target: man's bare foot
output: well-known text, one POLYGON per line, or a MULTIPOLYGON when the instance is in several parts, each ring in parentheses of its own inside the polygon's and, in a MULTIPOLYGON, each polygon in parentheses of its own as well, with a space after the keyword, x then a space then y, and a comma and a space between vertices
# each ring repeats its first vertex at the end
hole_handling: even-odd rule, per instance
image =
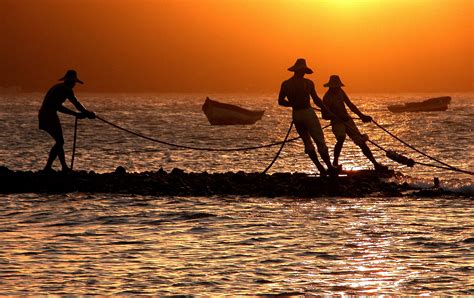
POLYGON ((374 167, 376 171, 388 171, 388 167, 384 165, 377 163, 378 164, 374 164, 374 167))
POLYGON ((47 166, 46 166, 42 171, 42 172, 47 173, 53 173, 56 171, 51 168, 53 167, 47 166))
POLYGON ((330 177, 337 177, 339 173, 339 171, 337 167, 331 166, 329 166, 327 171, 330 177))

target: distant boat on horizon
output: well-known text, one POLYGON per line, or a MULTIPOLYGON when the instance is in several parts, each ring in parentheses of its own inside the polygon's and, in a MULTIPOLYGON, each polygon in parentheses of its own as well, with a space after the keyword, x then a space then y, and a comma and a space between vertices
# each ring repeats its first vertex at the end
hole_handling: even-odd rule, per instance
POLYGON ((403 104, 395 105, 390 105, 386 108, 393 113, 414 112, 418 112, 441 111, 446 111, 451 100, 451 97, 447 96, 432 98, 419 102, 411 102, 403 104))
POLYGON ((208 120, 211 125, 246 125, 253 124, 262 118, 265 110, 257 110, 255 111, 247 109, 234 105, 219 102, 211 99, 207 97, 204 104, 203 103, 202 109, 208 120))

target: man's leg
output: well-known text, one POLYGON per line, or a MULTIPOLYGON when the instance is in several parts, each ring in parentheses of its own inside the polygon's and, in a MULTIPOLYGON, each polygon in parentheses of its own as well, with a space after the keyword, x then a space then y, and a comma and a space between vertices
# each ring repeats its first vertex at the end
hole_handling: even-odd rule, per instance
POLYGON ((320 173, 320 176, 325 177, 327 174, 326 170, 323 165, 319 162, 316 151, 315 150, 311 150, 313 151, 306 152, 310 158, 316 166, 320 173))
POLYGON ((384 171, 388 170, 388 167, 381 164, 377 162, 372 153, 370 149, 365 142, 362 144, 358 146, 362 149, 363 154, 373 163, 375 170, 379 170, 384 171))
POLYGON ((319 153, 322 159, 327 166, 329 172, 334 170, 330 160, 328 149, 325 142, 324 134, 321 127, 320 122, 312 110, 313 115, 308 116, 312 118, 307 119, 307 125, 309 125, 308 131, 311 137, 316 144, 319 153))
POLYGON ((375 165, 379 163, 375 160, 375 159, 370 149, 367 145, 366 143, 357 144, 359 145, 360 149, 361 147, 363 154, 375 165))
POLYGON ((46 166, 44 168, 45 171, 48 171, 52 169, 52 165, 57 156, 57 146, 58 145, 54 144, 51 149, 49 155, 46 166))
POLYGON ((54 161, 56 157, 58 157, 62 167, 62 170, 65 171, 69 170, 69 169, 65 161, 65 156, 63 147, 64 145, 64 140, 61 129, 56 132, 50 134, 54 139, 56 143, 55 144, 51 150, 47 165, 46 164, 45 170, 47 170, 51 169, 52 164, 54 161))
POLYGON ((346 128, 343 122, 331 122, 332 127, 332 131, 337 141, 334 148, 334 154, 333 165, 338 168, 338 160, 346 137, 346 128))
POLYGON ((334 149, 333 165, 336 167, 338 167, 339 166, 338 161, 340 154, 342 150, 345 139, 345 136, 341 137, 338 137, 334 149))
POLYGON ((354 142, 354 143, 360 147, 364 155, 371 161, 374 166, 376 170, 386 170, 387 168, 388 167, 384 166, 377 162, 370 149, 366 143, 367 139, 367 135, 362 135, 353 121, 352 120, 348 122, 346 122, 346 129, 347 133, 349 136, 354 142))
POLYGON ((59 143, 58 146, 57 151, 58 149, 58 157, 60 161, 62 167, 62 171, 68 171, 69 169, 69 168, 66 163, 65 159, 65 155, 63 145, 64 147, 64 141, 61 142, 63 143, 59 143))
POLYGON ((329 154, 328 149, 325 143, 323 144, 322 144, 318 142, 317 145, 318 151, 321 157, 321 158, 324 162, 327 165, 328 169, 333 168, 333 167, 331 163, 329 154))
POLYGON ((319 171, 321 176, 326 176, 326 171, 322 164, 319 161, 314 147, 311 141, 311 138, 308 132, 308 131, 304 125, 297 123, 295 123, 295 127, 298 133, 302 139, 305 147, 305 152, 310 158, 313 162, 319 171))

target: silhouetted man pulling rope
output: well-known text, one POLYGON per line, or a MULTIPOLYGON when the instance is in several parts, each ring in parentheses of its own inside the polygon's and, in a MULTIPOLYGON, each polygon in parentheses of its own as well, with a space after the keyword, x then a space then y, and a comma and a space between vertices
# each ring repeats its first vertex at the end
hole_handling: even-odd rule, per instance
POLYGON ((349 115, 345 107, 346 104, 351 111, 358 115, 363 122, 372 122, 372 117, 364 114, 352 103, 342 88, 344 85, 338 75, 332 75, 328 83, 323 86, 329 88, 323 98, 324 105, 337 117, 331 116, 327 118, 323 112, 323 118, 332 120, 331 121, 332 130, 337 140, 334 150, 334 155, 333 166, 338 167, 338 160, 347 134, 351 138, 356 145, 360 147, 363 153, 373 164, 376 170, 387 171, 387 167, 377 162, 366 142, 368 141, 368 136, 361 134, 353 120, 349 115))
POLYGON ((320 172, 321 176, 326 176, 326 170, 319 161, 313 144, 311 138, 315 142, 319 153, 322 159, 327 166, 329 174, 336 174, 336 170, 331 163, 323 132, 319 120, 310 104, 310 98, 312 98, 314 103, 321 108, 324 113, 330 117, 332 114, 324 105, 322 101, 316 93, 314 84, 311 80, 304 78, 305 74, 310 74, 314 72, 307 67, 305 59, 299 58, 293 66, 287 69, 295 73, 292 77, 282 83, 278 101, 279 105, 287 107, 292 107, 292 117, 297 131, 304 143, 305 149, 305 153, 309 156, 320 172))
POLYGON ((74 86, 78 83, 83 84, 78 78, 75 70, 68 70, 64 76, 59 80, 64 82, 57 84, 50 88, 45 97, 39 112, 39 128, 49 133, 55 141, 55 143, 51 149, 47 163, 43 171, 52 171, 52 165, 57 156, 58 157, 62 167, 62 171, 70 171, 70 170, 65 161, 64 148, 63 150, 64 141, 61 124, 57 112, 73 115, 81 119, 85 118, 94 119, 96 115, 92 112, 87 110, 76 98, 73 91, 74 86), (80 112, 73 111, 61 105, 66 101, 67 98, 80 112))

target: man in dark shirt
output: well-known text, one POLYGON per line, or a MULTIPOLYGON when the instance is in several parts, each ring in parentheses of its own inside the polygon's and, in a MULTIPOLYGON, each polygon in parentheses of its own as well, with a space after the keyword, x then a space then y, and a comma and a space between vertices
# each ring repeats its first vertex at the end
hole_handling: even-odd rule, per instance
POLYGON ((287 69, 295 73, 292 77, 282 83, 278 101, 279 105, 287 107, 292 107, 292 115, 295 126, 298 133, 301 137, 304 143, 305 149, 305 153, 309 156, 320 172, 320 176, 326 176, 326 170, 323 165, 319 162, 314 146, 311 140, 311 137, 316 144, 319 153, 322 159, 328 167, 328 171, 331 175, 336 173, 335 169, 331 164, 327 146, 326 145, 323 132, 319 121, 310 103, 310 98, 312 98, 314 103, 318 106, 328 115, 332 114, 324 105, 316 93, 314 84, 311 80, 304 78, 304 75, 314 73, 311 69, 307 67, 305 59, 299 58, 293 66, 287 69))
POLYGON ((54 160, 58 157, 62 167, 62 171, 70 171, 65 161, 64 148, 63 150, 64 140, 62 130, 59 118, 57 113, 58 111, 63 113, 75 116, 81 119, 85 118, 94 119, 95 115, 93 112, 89 111, 82 106, 76 98, 73 91, 74 86, 78 83, 83 84, 83 82, 77 78, 77 73, 73 70, 68 70, 64 76, 59 80, 63 83, 59 83, 50 88, 45 97, 38 114, 39 122, 39 128, 49 133, 55 141, 55 143, 51 149, 47 163, 44 169, 46 171, 51 171, 54 160), (75 112, 61 105, 66 101, 67 98, 80 112, 75 112))
POLYGON ((344 86, 338 75, 331 75, 329 82, 323 86, 330 88, 323 97, 323 103, 335 116, 331 121, 332 130, 337 140, 334 150, 334 154, 333 165, 338 167, 338 160, 345 140, 346 134, 361 148, 363 153, 373 164, 376 170, 387 170, 387 167, 380 164, 376 161, 370 149, 365 142, 369 139, 367 135, 362 135, 347 111, 345 105, 349 107, 351 111, 360 117, 363 122, 372 122, 372 117, 364 114, 352 103, 342 88, 344 86))

